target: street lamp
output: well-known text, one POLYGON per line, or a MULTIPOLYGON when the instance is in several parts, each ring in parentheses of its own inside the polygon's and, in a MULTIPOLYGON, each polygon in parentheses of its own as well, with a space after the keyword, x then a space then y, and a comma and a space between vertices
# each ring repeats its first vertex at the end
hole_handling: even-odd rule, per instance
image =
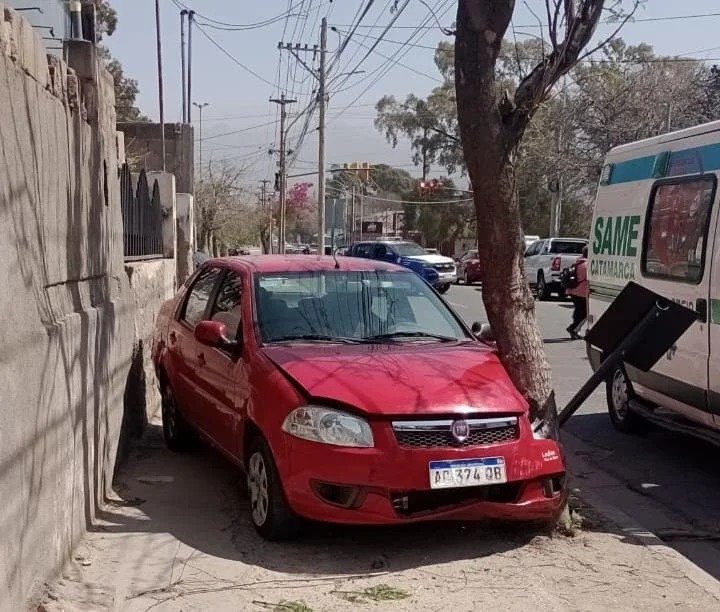
POLYGON ((202 179, 202 141, 203 109, 210 104, 206 102, 202 103, 193 102, 193 105, 199 109, 199 140, 198 138, 199 146, 199 161, 200 175, 202 179))

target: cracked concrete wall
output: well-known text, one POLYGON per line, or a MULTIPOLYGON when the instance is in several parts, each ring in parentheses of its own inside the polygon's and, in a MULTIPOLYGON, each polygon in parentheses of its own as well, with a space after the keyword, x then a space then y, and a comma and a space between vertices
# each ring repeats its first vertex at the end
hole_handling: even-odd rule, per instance
POLYGON ((111 76, 100 65, 89 42, 71 43, 69 67, 56 57, 47 57, 38 34, 14 11, 4 8, 0 0, 0 260, 3 264, 0 279, 0 337, 4 349, 0 354, 0 577, 0 609, 20 609, 34 588, 57 571, 101 510, 115 468, 126 400, 132 409, 155 410, 157 401, 143 351, 147 351, 155 310, 174 290, 175 260, 133 264, 131 273, 124 264, 113 85, 111 76), (136 388, 133 375, 142 370, 147 389, 136 388))

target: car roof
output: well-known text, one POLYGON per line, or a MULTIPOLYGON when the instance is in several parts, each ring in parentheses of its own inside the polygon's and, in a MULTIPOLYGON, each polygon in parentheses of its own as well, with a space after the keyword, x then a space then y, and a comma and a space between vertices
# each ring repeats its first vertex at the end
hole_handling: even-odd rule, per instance
POLYGON ((403 267, 376 260, 362 258, 338 256, 336 259, 331 256, 303 255, 258 255, 254 256, 236 256, 213 259, 203 263, 204 265, 213 264, 232 268, 245 269, 255 273, 311 272, 316 271, 332 271, 336 270, 349 271, 408 271, 403 267))

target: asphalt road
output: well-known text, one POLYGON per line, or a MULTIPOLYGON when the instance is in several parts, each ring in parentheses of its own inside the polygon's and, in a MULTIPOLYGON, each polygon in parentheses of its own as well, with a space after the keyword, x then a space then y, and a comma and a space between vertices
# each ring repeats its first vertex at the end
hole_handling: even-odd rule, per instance
MULTIPOLYGON (((701 441, 658 429, 641 436, 621 434, 612 427, 606 409, 605 390, 603 385, 568 422, 565 428, 583 443, 575 452, 580 454, 596 468, 610 475, 625 485, 624 489, 612 488, 607 491, 611 502, 711 574, 720 579, 720 449, 701 441)), ((545 340, 547 353, 553 369, 553 379, 559 407, 563 407, 591 373, 583 341, 569 341, 564 328, 569 324, 572 310, 569 301, 536 302, 538 316, 545 340)), ((487 322, 480 287, 453 286, 445 297, 465 320, 487 322)))

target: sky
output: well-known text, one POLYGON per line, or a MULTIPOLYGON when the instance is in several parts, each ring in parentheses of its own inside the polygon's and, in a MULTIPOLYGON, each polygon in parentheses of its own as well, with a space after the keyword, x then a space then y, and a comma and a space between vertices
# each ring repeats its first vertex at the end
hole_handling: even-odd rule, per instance
MULTIPOLYGON (((375 103, 386 94, 402 99, 410 92, 425 97, 441 80, 433 62, 434 48, 440 40, 453 40, 439 28, 453 25, 458 0, 160 0, 166 122, 181 121, 180 9, 184 6, 198 12, 193 37, 193 66, 192 101, 209 105, 203 109, 202 164, 214 159, 247 167, 248 183, 274 176, 276 160, 267 150, 278 145, 278 106, 268 100, 284 93, 298 102, 287 106, 290 124, 311 100, 314 79, 289 52, 278 50, 278 42, 318 44, 321 17, 328 19, 329 102, 327 115, 326 166, 357 161, 392 164, 419 176, 420 170, 413 166, 407 140, 393 148, 373 126, 375 103), (358 14, 370 4, 370 8, 337 60, 336 54, 358 14), (368 52, 392 21, 392 25, 374 50, 368 52), (359 69, 364 73, 343 76, 359 69)), ((646 41, 659 53, 720 61, 720 44, 716 35, 720 26, 720 4, 715 0, 647 0, 620 34, 630 45, 646 41)), ((117 31, 104 41, 123 65, 127 75, 138 80, 140 91, 137 102, 143 113, 155 120, 159 118, 154 3, 149 0, 111 0, 119 16, 117 31)), ((289 175, 311 172, 317 165, 316 113, 298 150, 297 146, 304 122, 303 116, 290 129, 288 147, 297 149, 289 175)), ((538 17, 544 15, 544 0, 517 1, 513 22, 518 39, 538 34, 538 17)), ((595 38, 605 38, 616 26, 603 23, 595 38)), ((199 112, 193 107, 193 123, 199 140, 199 112)), ((313 52, 300 55, 311 64, 313 52)), ((443 174, 441 168, 433 168, 433 175, 443 174)))

